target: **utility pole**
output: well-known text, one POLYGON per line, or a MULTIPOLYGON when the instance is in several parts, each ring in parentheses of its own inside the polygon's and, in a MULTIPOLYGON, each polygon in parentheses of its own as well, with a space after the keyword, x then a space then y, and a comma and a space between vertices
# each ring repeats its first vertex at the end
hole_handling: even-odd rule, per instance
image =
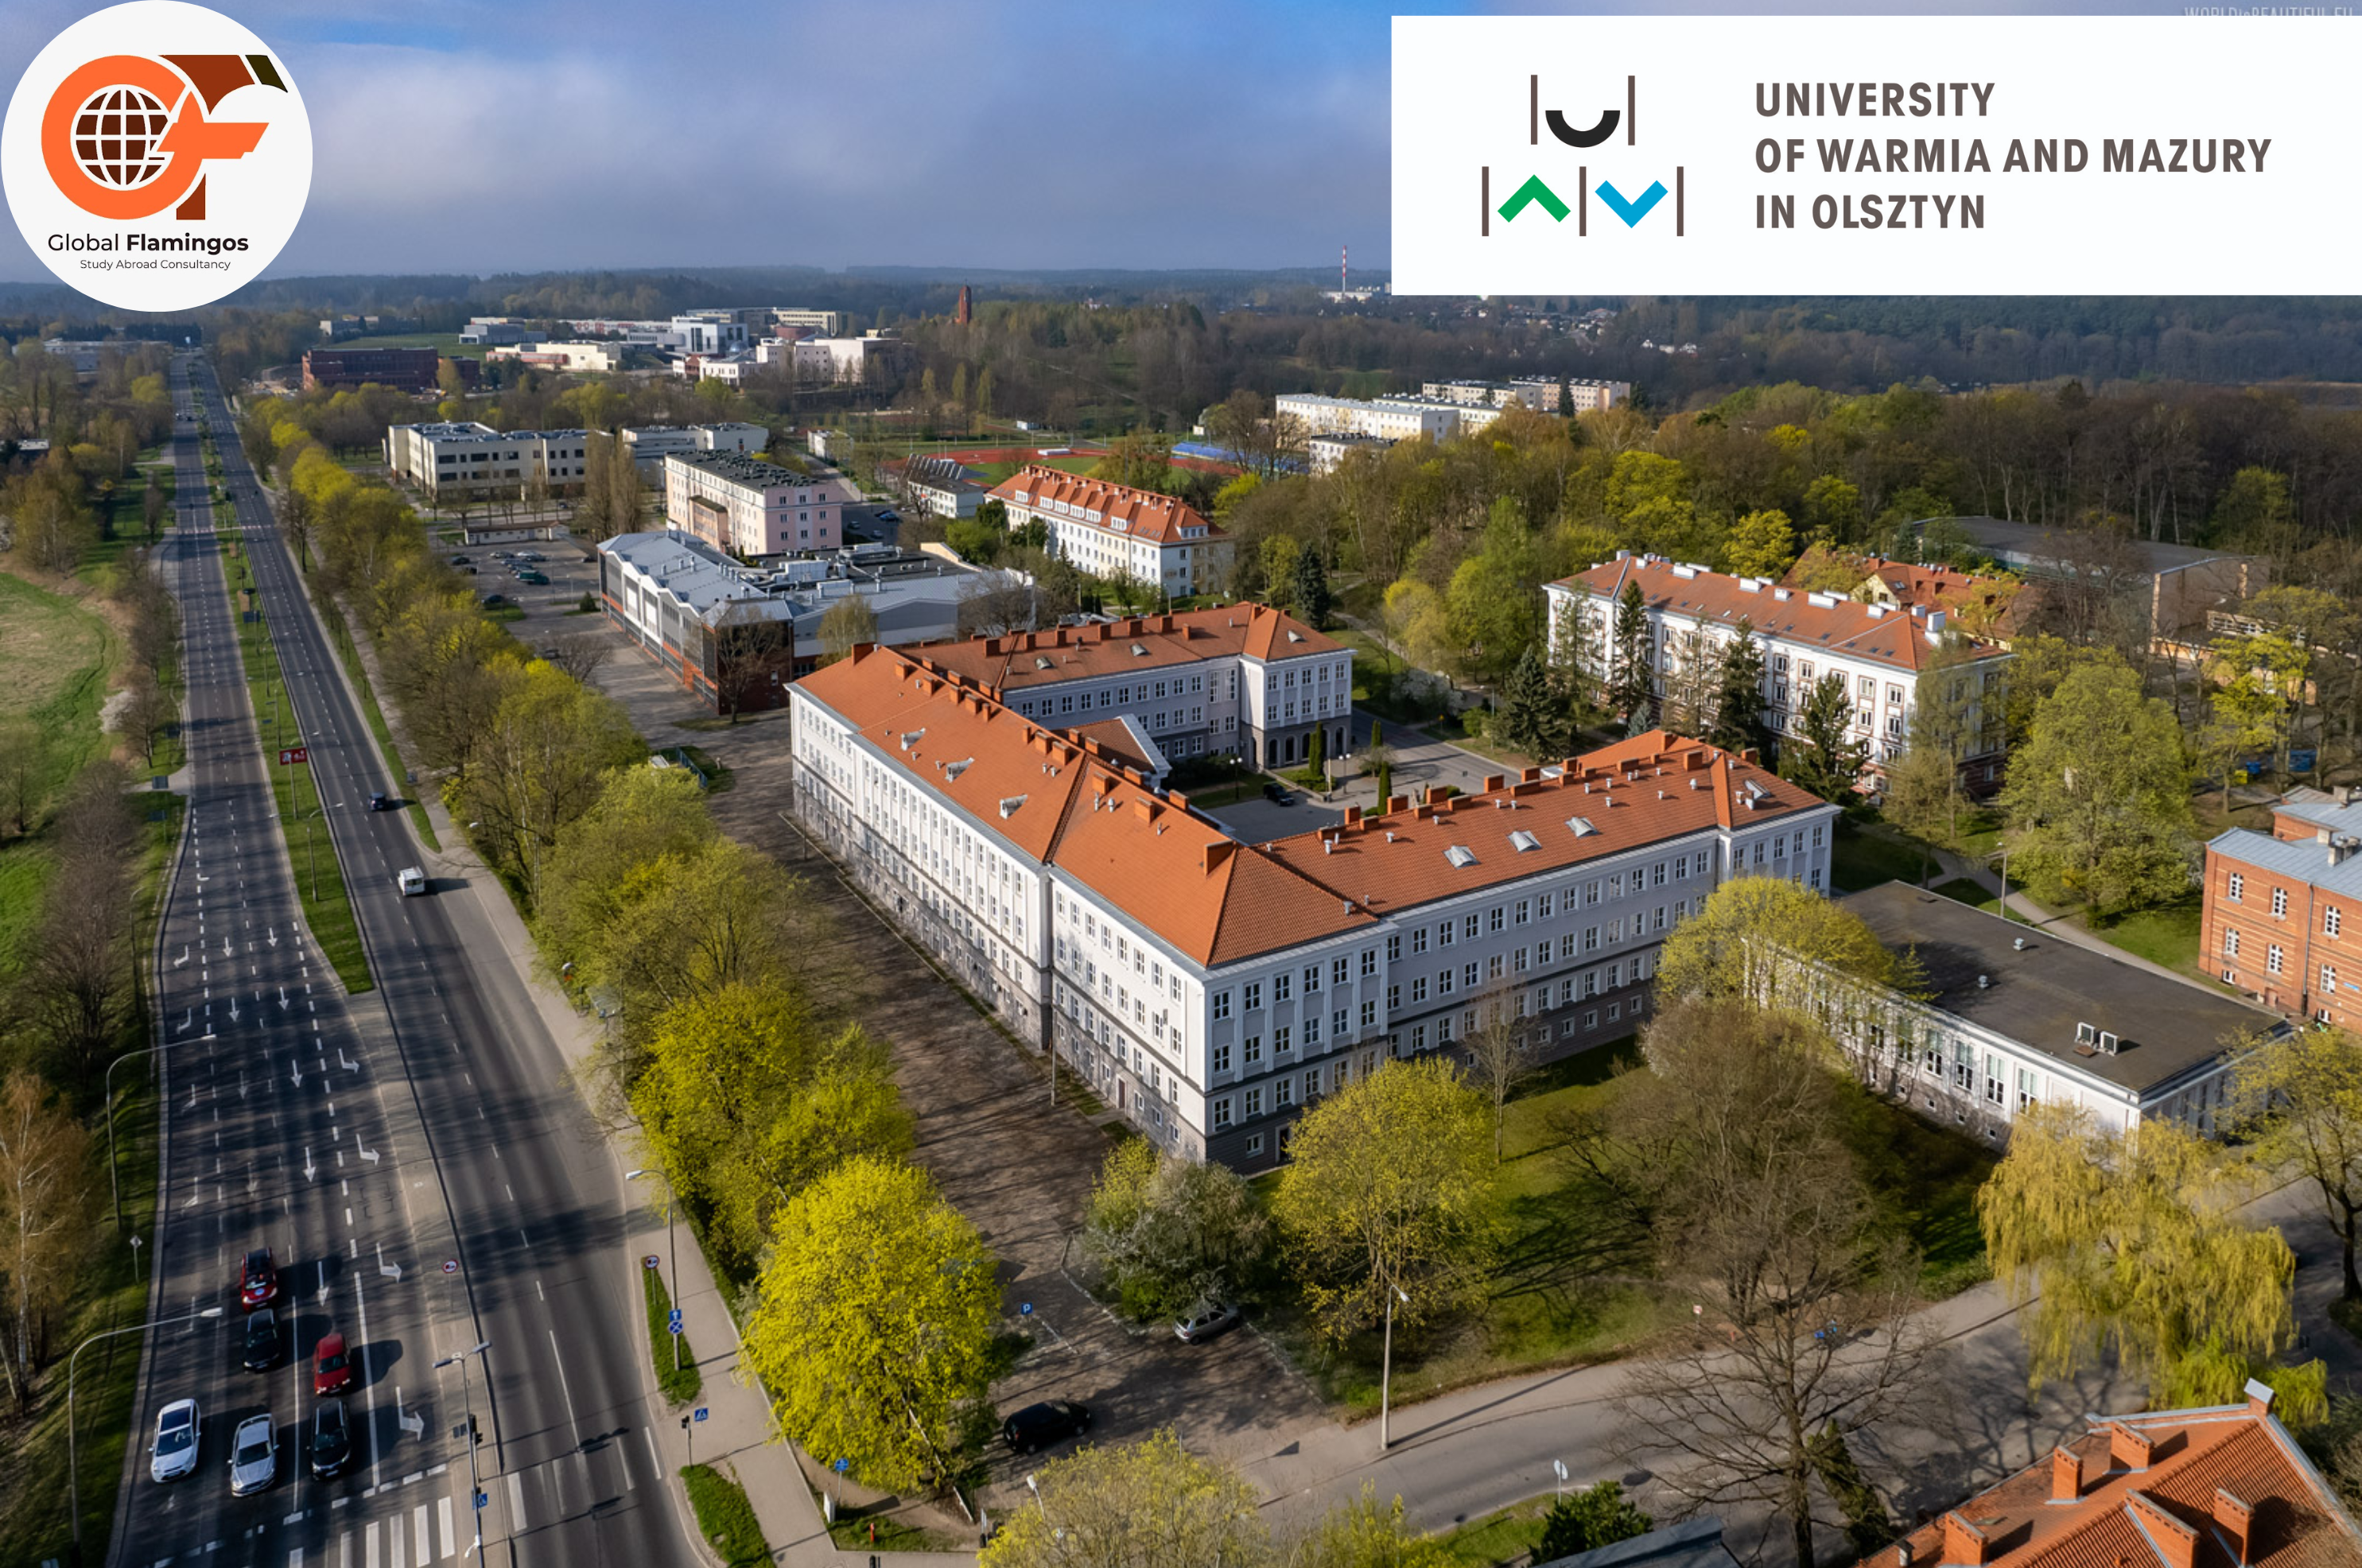
MULTIPOLYGON (((466 1363, 470 1359, 483 1356, 491 1349, 489 1341, 480 1342, 469 1350, 439 1360, 433 1364, 438 1369, 458 1364, 463 1374, 463 1405, 465 1408, 471 1487, 469 1501, 474 1522, 473 1540, 469 1554, 481 1561, 483 1545, 481 1521, 484 1495, 481 1487, 476 1452, 480 1438, 472 1408, 471 1384, 469 1378, 466 1363)), ((488 1369, 487 1379, 489 1402, 490 1384, 488 1369)))

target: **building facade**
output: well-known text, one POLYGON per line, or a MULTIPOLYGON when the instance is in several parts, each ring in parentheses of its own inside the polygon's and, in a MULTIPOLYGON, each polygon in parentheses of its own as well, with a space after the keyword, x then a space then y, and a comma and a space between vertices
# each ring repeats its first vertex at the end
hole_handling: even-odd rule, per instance
POLYGON ((1318 477, 1331 473, 1349 457, 1358 452, 1382 453, 1396 444, 1393 439, 1351 432, 1332 432, 1311 436, 1306 443, 1307 458, 1311 472, 1318 477))
POLYGON ((1742 618, 1763 651, 1766 722, 1781 734, 1800 733, 1803 713, 1817 685, 1834 675, 1844 679, 1852 696, 1854 737, 1865 745, 1874 769, 1906 751, 1926 677, 1955 683, 1965 739, 1963 770, 1972 788, 1997 785, 2004 746, 2001 720, 2005 651, 1951 635, 1944 612, 1861 603, 1840 595, 1802 591, 1621 551, 1617 559, 1545 587, 1551 651, 1603 676, 1612 664, 1617 608, 1628 587, 1639 586, 1649 624, 1645 655, 1660 705, 1683 706, 1683 692, 1705 689, 1742 618))
POLYGON ((721 422, 690 425, 655 425, 622 428, 621 435, 644 477, 661 478, 663 458, 676 453, 724 452, 741 456, 756 456, 767 449, 771 435, 766 426, 738 422, 721 422))
POLYGON ((2362 798, 2350 789, 2338 795, 2300 791, 2274 805, 2270 833, 2232 827, 2206 845, 2203 876, 2201 954, 2209 971, 2278 1013, 2346 1029, 2362 1029, 2362 798))
POLYGON ((1158 792, 1099 747, 1041 724, 918 650, 864 649, 799 681, 794 690, 794 810, 874 899, 1017 1033, 1055 1053, 1162 1149, 1253 1171, 1278 1164, 1300 1110, 1391 1058, 1451 1048, 1479 1028, 1514 1028, 1540 1055, 1556 1055, 1628 1034, 1645 1014, 1657 946, 1723 879, 1763 873, 1823 885, 1835 808, 1714 748, 1654 734, 1429 808, 1396 798, 1386 812, 1264 845, 1238 844, 1175 792, 1158 792))
POLYGON ((489 348, 483 357, 488 362, 507 359, 540 369, 567 373, 612 372, 623 368, 622 348, 613 343, 542 341, 489 348))
POLYGON ((302 383, 304 389, 358 387, 370 382, 413 393, 436 392, 440 357, 433 348, 355 348, 306 349, 302 358, 302 383))
POLYGON ((1390 441, 1409 439, 1445 440, 1462 432, 1463 414, 1475 412, 1471 406, 1439 401, 1400 400, 1358 400, 1308 393, 1281 394, 1275 402, 1275 417, 1289 419, 1308 436, 1336 433, 1365 435, 1390 441))
POLYGON ((729 451, 701 450, 668 454, 664 459, 667 524, 730 554, 752 558, 778 556, 793 551, 831 549, 842 543, 843 489, 838 483, 729 451))
POLYGON ((1630 400, 1631 383, 1584 379, 1558 379, 1529 376, 1502 381, 1462 380, 1423 382, 1420 396, 1427 401, 1502 408, 1515 403, 1540 412, 1560 413, 1563 393, 1571 413, 1609 408, 1630 400))
POLYGON ((389 427, 384 443, 385 461, 393 475, 417 487, 435 502, 517 495, 538 480, 555 496, 578 491, 585 481, 590 433, 581 429, 499 432, 479 423, 444 422, 389 427))
POLYGON ((1152 491, 1107 482, 1031 463, 990 491, 989 498, 1002 502, 1012 531, 1037 518, 1047 526, 1050 552, 1094 577, 1131 577, 1175 598, 1212 591, 1227 577, 1231 548, 1229 535, 1184 502, 1152 491))

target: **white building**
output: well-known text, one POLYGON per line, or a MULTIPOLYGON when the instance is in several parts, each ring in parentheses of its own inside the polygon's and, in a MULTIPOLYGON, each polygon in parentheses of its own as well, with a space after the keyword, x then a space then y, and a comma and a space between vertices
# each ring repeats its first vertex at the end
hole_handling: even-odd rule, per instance
POLYGON ((696 361, 699 379, 719 381, 733 386, 739 385, 747 374, 758 368, 751 357, 734 355, 725 357, 707 357, 696 361))
MULTIPOLYGON (((1515 403, 1540 412, 1560 413, 1562 381, 1550 377, 1528 376, 1501 381, 1461 380, 1423 382, 1420 395, 1426 401, 1501 408, 1515 403)), ((1562 383, 1573 412, 1604 409, 1629 401, 1630 382, 1569 378, 1562 383)))
POLYGON ((1128 577, 1147 583, 1175 598, 1216 590, 1227 573, 1231 545, 1226 533, 1187 504, 1173 497, 1029 464, 989 492, 1004 504, 1011 531, 1038 517, 1047 525, 1052 554, 1098 578, 1128 577))
POLYGON ((488 348, 483 359, 489 361, 513 359, 534 367, 566 372, 613 372, 622 368, 621 346, 610 343, 584 342, 535 342, 488 348))
POLYGON ((757 456, 767 448, 770 434, 765 426, 739 422, 721 422, 687 425, 656 425, 624 428, 620 433, 645 477, 660 478, 663 458, 674 453, 723 451, 742 456, 757 456))
POLYGON ((1384 452, 1396 445, 1396 441, 1385 437, 1349 432, 1330 432, 1311 437, 1305 446, 1310 471, 1317 476, 1328 475, 1354 452, 1384 452))
POLYGON ((1823 885, 1835 808, 1714 748, 1654 734, 1429 808, 1395 800, 1389 812, 1251 846, 1075 735, 1054 732, 914 650, 868 649, 806 677, 792 689, 795 810, 871 896, 1017 1032, 1055 1052, 1162 1149, 1254 1171, 1277 1164, 1300 1109, 1394 1058, 1452 1047, 1493 1018, 1505 1019, 1539 1057, 1628 1036, 1646 1014, 1658 945, 1726 879, 1760 874, 1823 885))
POLYGON ((534 326, 523 318, 505 316, 475 316, 459 332, 459 341, 464 345, 497 346, 519 344, 533 340, 540 336, 534 326))
POLYGON ((664 459, 667 524, 725 552, 751 558, 770 557, 795 551, 831 549, 842 543, 842 508, 848 498, 842 484, 725 450, 669 453, 664 459))
POLYGON ((1275 401, 1276 417, 1293 418, 1308 436, 1331 433, 1361 434, 1388 440, 1420 439, 1441 441, 1460 432, 1462 406, 1440 402, 1407 402, 1403 400, 1355 400, 1308 393, 1282 394, 1275 401))
POLYGON ((845 335, 850 320, 849 314, 843 311, 785 307, 773 307, 768 314, 771 326, 775 327, 803 329, 823 337, 838 337, 845 335))
POLYGON ((513 496, 539 480, 554 495, 570 492, 584 483, 590 433, 582 429, 500 432, 480 423, 443 422, 389 426, 382 447, 389 470, 437 502, 490 495, 513 496))
POLYGON ((751 339, 746 325, 724 313, 690 313, 672 317, 661 340, 664 346, 692 356, 726 355, 745 351, 751 339))
POLYGON ((1978 737, 1967 753, 1964 770, 1974 787, 1997 782, 2003 745, 2000 701, 2006 651, 1948 636, 1944 612, 1860 603, 1844 596, 1782 588, 1765 580, 1736 577, 1660 558, 1619 552, 1617 559, 1545 586, 1551 649, 1603 679, 1610 678, 1616 610, 1628 585, 1639 585, 1648 620, 1647 658, 1660 701, 1682 685, 1704 683, 1744 618, 1763 652, 1766 722, 1779 734, 1801 734, 1802 715, 1816 686, 1833 676, 1843 678, 1852 696, 1854 737, 1865 745, 1873 767, 1891 761, 1907 749, 1923 677, 1941 665, 1953 643, 1966 661, 1943 677, 1970 681, 1967 729, 1978 737))
POLYGON ((789 346, 797 380, 867 385, 892 377, 906 365, 911 349, 906 341, 890 334, 872 331, 858 337, 811 337, 799 340, 789 346))

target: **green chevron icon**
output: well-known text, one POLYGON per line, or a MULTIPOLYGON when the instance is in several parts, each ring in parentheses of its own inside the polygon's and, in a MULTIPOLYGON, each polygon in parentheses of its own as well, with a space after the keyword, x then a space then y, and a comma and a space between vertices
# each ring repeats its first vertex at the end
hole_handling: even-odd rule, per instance
POLYGON ((1529 204, 1538 204, 1556 221, 1562 221, 1572 210, 1537 176, 1530 176, 1499 209, 1499 215, 1506 221, 1512 221, 1529 204))

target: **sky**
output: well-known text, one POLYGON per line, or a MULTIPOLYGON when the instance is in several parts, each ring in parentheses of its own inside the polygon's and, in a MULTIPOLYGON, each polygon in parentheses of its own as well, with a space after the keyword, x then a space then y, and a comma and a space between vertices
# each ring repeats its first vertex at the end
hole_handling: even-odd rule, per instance
MULTIPOLYGON (((1039 268, 1328 268, 1344 245, 1368 268, 1388 259, 1391 12, 1385 0, 215 0, 279 52, 305 99, 315 140, 315 177, 303 223, 268 275, 749 265, 1039 268)), ((0 80, 11 87, 53 33, 100 6, 55 0, 6 0, 0 80)), ((2175 11, 2158 3, 1836 5, 1821 0, 1816 14, 2175 11)), ((1778 12, 1781 6, 1619 0, 1588 7, 1426 6, 1423 11, 1778 12)), ((0 226, 0 281, 45 281, 51 277, 12 225, 0 226)))

